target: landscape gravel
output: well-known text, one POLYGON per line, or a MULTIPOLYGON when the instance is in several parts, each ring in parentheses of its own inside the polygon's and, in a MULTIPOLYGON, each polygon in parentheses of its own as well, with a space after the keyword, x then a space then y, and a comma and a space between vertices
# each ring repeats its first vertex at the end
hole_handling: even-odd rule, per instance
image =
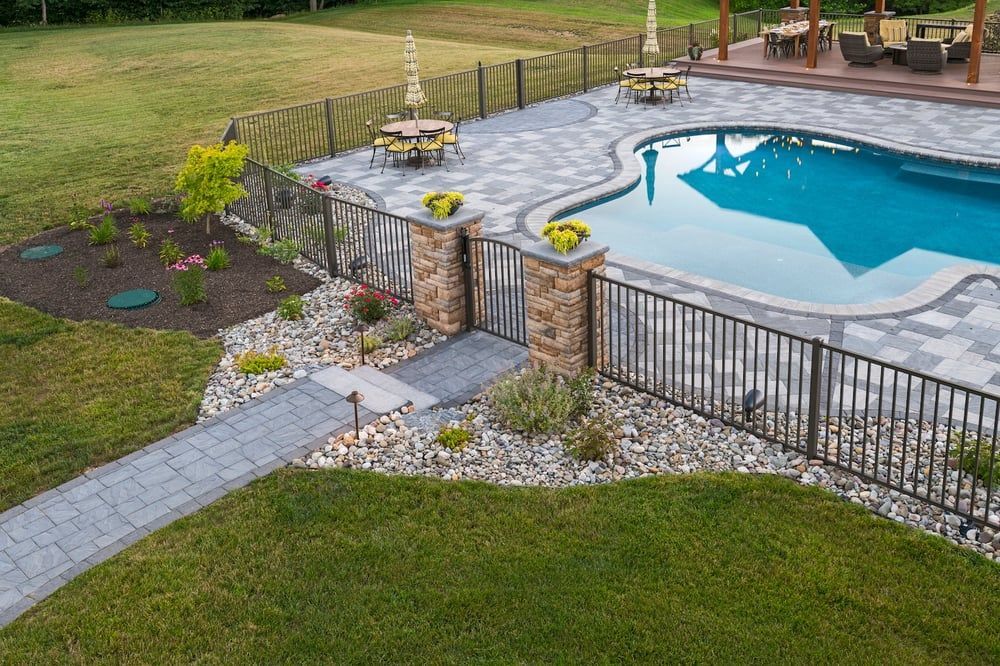
MULTIPOLYGON (((458 408, 412 414, 390 413, 364 428, 357 439, 353 432, 330 438, 323 448, 293 462, 293 466, 308 468, 355 468, 391 474, 431 476, 448 480, 472 479, 510 486, 534 485, 555 487, 603 483, 658 474, 684 474, 702 471, 781 475, 803 485, 825 488, 849 502, 866 507, 876 515, 939 535, 1000 562, 1000 535, 993 528, 978 528, 956 515, 815 460, 743 431, 608 380, 595 383, 593 407, 589 416, 615 420, 615 449, 603 459, 591 462, 577 460, 565 450, 561 436, 527 436, 504 426, 484 395, 458 408), (451 450, 435 441, 441 425, 466 427, 473 436, 463 450, 451 450)), ((968 498, 972 490, 972 477, 946 467, 949 485, 961 484, 961 497, 968 498)), ((838 427, 824 424, 822 428, 832 447, 838 427)), ((946 442, 946 432, 936 436, 946 442)))
MULTIPOLYGON (((219 331, 219 337, 224 347, 223 356, 208 382, 199 410, 199 422, 207 419, 330 365, 351 369, 361 364, 360 334, 356 322, 344 308, 344 297, 356 284, 341 278, 330 278, 323 269, 300 257, 294 260, 294 266, 322 281, 320 286, 303 295, 304 308, 302 320, 284 320, 272 312, 219 331), (287 360, 284 368, 261 375, 243 374, 237 366, 236 357, 249 349, 263 353, 278 353, 287 360)), ((447 339, 427 327, 409 304, 401 303, 388 318, 371 327, 364 335, 381 338, 382 343, 376 350, 366 353, 366 364, 378 368, 385 368, 447 339), (410 318, 414 325, 414 332, 402 341, 387 340, 386 329, 392 321, 402 317, 410 318)), ((235 216, 227 215, 222 221, 243 234, 256 236, 256 230, 235 216)), ((363 193, 354 193, 354 198, 360 203, 371 203, 363 193)))

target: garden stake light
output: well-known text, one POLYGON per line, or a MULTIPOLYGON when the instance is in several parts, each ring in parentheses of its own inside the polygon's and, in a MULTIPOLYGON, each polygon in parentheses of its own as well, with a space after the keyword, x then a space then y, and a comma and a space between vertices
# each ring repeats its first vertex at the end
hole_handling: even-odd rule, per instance
POLYGON ((359 410, 358 406, 364 399, 364 395, 355 389, 345 399, 354 406, 355 428, 355 434, 356 436, 355 441, 360 441, 359 424, 359 410))

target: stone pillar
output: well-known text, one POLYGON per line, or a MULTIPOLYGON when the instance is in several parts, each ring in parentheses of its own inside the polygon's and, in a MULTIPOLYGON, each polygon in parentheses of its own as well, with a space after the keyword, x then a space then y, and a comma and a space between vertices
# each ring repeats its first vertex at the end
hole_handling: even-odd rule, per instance
POLYGON ((435 330, 446 335, 455 335, 461 331, 466 320, 465 282, 464 278, 462 230, 466 231, 471 238, 481 235, 483 212, 463 208, 445 220, 435 220, 428 211, 424 210, 407 218, 410 223, 410 230, 414 303, 416 311, 435 330))
POLYGON ((781 22, 792 21, 802 21, 807 19, 808 8, 804 7, 801 7, 797 6, 790 6, 782 8, 779 12, 779 17, 781 22))
POLYGON ((609 246, 587 242, 583 243, 567 255, 558 254, 548 241, 539 241, 522 249, 529 359, 534 366, 544 365, 555 372, 566 375, 575 374, 588 366, 589 322, 588 276, 590 270, 603 275, 605 256, 609 246))

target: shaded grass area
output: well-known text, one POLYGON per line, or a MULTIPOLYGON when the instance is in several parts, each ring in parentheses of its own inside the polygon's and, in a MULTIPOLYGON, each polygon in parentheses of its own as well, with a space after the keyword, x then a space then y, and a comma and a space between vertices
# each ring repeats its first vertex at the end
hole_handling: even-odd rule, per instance
MULTIPOLYGON (((0 40, 0 166, 0 247, 62 222, 74 201, 96 208, 101 196, 119 200, 136 195, 168 193, 190 144, 218 141, 230 116, 403 82, 402 60, 403 34, 386 35, 280 22, 213 23, 103 27, 5 32, 0 40)), ((421 75, 430 76, 471 68, 478 60, 497 62, 532 53, 529 49, 496 48, 483 44, 443 42, 424 38, 420 43, 421 75)))
MULTIPOLYGON (((418 36, 549 51, 568 48, 644 33, 647 3, 641 0, 490 0, 486 2, 474 0, 379 0, 335 7, 325 11, 291 17, 290 22, 346 28, 385 34, 402 34, 409 28, 418 36)), ((683 2, 658 2, 658 23, 663 27, 719 18, 718 0, 687 0, 683 2)))
POLYGON ((313 663, 321 661, 415 663, 517 662, 794 663, 997 663, 1000 647, 993 610, 1000 591, 1000 567, 940 540, 880 519, 821 490, 803 488, 781 478, 720 475, 669 477, 566 490, 519 489, 342 471, 313 473, 285 471, 276 473, 151 536, 66 586, 0 633, 0 651, 11 663, 313 663))
POLYGON ((207 378, 222 352, 217 341, 202 341, 185 332, 154 331, 93 322, 75 323, 51 317, 0 297, 0 503, 0 511, 70 479, 90 468, 120 457, 165 436, 194 421, 207 378))

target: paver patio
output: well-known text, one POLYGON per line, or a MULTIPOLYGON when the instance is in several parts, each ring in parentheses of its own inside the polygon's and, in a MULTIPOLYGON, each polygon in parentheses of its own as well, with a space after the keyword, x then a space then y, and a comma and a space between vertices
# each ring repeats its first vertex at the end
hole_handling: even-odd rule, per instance
MULTIPOLYGON (((364 150, 309 164, 300 170, 363 187, 387 210, 401 215, 418 211, 421 196, 428 190, 460 190, 466 195, 469 205, 486 211, 484 234, 520 243, 536 240, 525 223, 529 212, 538 206, 607 181, 622 170, 613 149, 621 138, 646 130, 676 128, 701 122, 743 125, 784 123, 791 129, 808 114, 808 126, 864 135, 905 146, 1000 159, 1000 110, 729 81, 692 78, 693 103, 643 108, 614 105, 614 87, 600 88, 589 93, 462 125, 461 138, 467 157, 464 165, 450 156, 448 170, 429 167, 424 175, 413 169, 368 169, 371 153, 364 150)), ((798 334, 823 336, 833 344, 923 371, 943 375, 977 388, 1000 393, 1000 322, 996 314, 1000 305, 1000 289, 991 277, 971 277, 922 307, 886 316, 835 316, 783 313, 746 298, 610 263, 608 275, 700 305, 798 334)))

